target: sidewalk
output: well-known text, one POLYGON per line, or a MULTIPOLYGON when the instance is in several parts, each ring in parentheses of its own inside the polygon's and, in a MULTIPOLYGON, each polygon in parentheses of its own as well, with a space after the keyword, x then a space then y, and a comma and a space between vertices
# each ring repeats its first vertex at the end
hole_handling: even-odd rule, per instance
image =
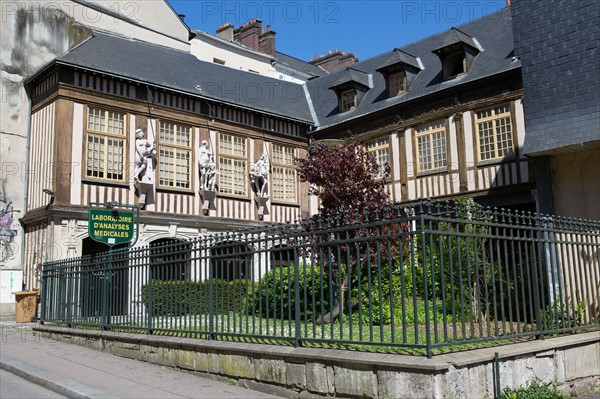
POLYGON ((32 323, 18 324, 4 319, 0 324, 0 367, 3 372, 11 372, 37 384, 69 397, 78 398, 243 398, 251 399, 277 398, 274 396, 213 380, 204 376, 119 357, 74 345, 54 341, 34 335, 31 329, 32 323))

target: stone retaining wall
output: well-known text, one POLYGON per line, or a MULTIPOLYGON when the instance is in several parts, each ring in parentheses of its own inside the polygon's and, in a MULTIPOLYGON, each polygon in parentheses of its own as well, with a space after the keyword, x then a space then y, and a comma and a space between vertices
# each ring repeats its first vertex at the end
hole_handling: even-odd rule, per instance
POLYGON ((494 396, 494 353, 499 352, 501 388, 526 385, 536 378, 544 382, 558 381, 566 383, 561 388, 573 394, 589 391, 600 382, 600 334, 594 332, 544 340, 435 356, 431 359, 413 356, 369 353, 326 349, 304 348, 182 338, 40 326, 33 329, 44 337, 80 345, 120 356, 201 373, 216 379, 228 381, 257 390, 288 397, 447 398, 490 398, 494 396))

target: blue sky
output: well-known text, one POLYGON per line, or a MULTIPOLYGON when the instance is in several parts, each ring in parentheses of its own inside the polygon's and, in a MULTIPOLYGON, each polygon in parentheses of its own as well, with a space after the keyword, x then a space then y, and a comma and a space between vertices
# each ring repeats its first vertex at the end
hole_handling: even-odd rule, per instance
POLYGON ((363 60, 423 38, 436 33, 495 12, 505 6, 507 0, 493 0, 471 1, 467 0, 415 1, 411 0, 367 1, 346 0, 340 1, 259 0, 255 1, 224 1, 168 0, 176 12, 186 15, 185 22, 189 27, 214 34, 219 25, 230 22, 236 27, 253 18, 262 19, 264 27, 271 25, 272 30, 277 31, 276 44, 277 50, 307 61, 317 53, 323 56, 329 50, 351 51, 363 60))

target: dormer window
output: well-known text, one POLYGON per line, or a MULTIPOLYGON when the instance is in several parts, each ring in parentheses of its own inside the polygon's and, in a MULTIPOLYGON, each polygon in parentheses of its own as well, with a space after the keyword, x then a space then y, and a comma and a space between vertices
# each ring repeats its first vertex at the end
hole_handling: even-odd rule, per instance
POLYGON ((393 97, 397 96, 406 90, 406 82, 404 70, 391 73, 388 77, 387 84, 388 96, 393 97))
POLYGON ((423 67, 419 59, 399 49, 394 49, 385 60, 385 64, 376 70, 385 77, 388 98, 396 97, 407 91, 412 82, 423 67))
POLYGON ((458 49, 456 52, 445 55, 442 59, 443 72, 443 76, 445 80, 450 79, 463 74, 466 73, 467 69, 466 55, 463 49, 458 49))
POLYGON ((356 89, 350 89, 342 92, 340 96, 339 103, 340 112, 345 112, 355 108, 356 106, 356 89))
POLYGON ((372 86, 372 76, 364 72, 350 68, 348 68, 338 74, 337 79, 333 85, 329 86, 329 89, 335 92, 338 99, 338 112, 341 113, 353 110, 358 107, 361 100, 372 86))
POLYGON ((444 38, 444 44, 440 47, 433 51, 440 59, 442 66, 442 75, 444 80, 448 80, 467 73, 470 67, 478 54, 483 50, 476 39, 453 27, 444 38))

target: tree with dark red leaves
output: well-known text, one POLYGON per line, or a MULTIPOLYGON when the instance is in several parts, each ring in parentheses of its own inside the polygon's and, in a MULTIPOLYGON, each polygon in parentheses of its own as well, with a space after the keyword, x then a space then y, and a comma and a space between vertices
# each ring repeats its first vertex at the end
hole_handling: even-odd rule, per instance
MULTIPOLYGON (((329 276, 332 282, 340 282, 338 304, 344 303, 343 294, 358 276, 366 276, 368 270, 388 265, 397 255, 402 234, 409 226, 405 223, 395 223, 394 219, 400 216, 400 208, 392 203, 385 189, 386 182, 390 175, 389 164, 379 165, 374 156, 358 143, 333 146, 311 140, 308 156, 304 159, 296 159, 295 163, 300 181, 309 183, 309 194, 318 196, 320 203, 319 214, 303 221, 302 226, 313 247, 312 252, 319 255, 314 260, 320 264, 324 274, 329 276)), ((333 313, 324 316, 323 322, 330 322, 342 312, 339 305, 333 313)))

